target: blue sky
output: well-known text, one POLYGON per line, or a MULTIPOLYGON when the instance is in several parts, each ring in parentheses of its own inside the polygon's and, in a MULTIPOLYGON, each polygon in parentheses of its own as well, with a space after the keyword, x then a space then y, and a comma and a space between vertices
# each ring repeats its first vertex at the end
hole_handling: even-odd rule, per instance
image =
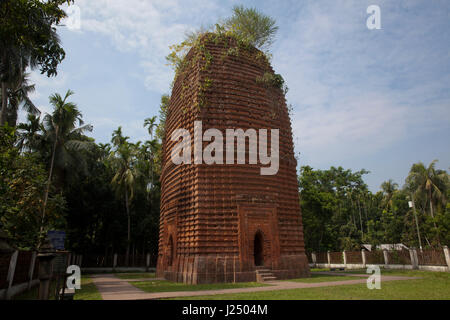
POLYGON ((412 164, 421 161, 427 164, 434 159, 439 159, 438 167, 449 170, 450 161, 450 2, 443 0, 391 0, 387 1, 375 0, 234 1, 178 0, 149 1, 137 0, 77 0, 81 15, 81 27, 78 31, 60 27, 59 32, 67 55, 56 78, 47 78, 34 71, 30 79, 37 85, 32 99, 43 112, 49 112, 48 96, 54 92, 65 93, 68 88, 76 92, 72 100, 78 104, 86 121, 94 126, 93 136, 97 142, 108 142, 114 129, 121 125, 125 133, 134 141, 148 139, 142 122, 146 117, 157 115, 161 94, 168 93, 174 72, 166 65, 165 57, 169 52, 168 46, 182 40, 185 32, 215 23, 218 19, 229 16, 233 5, 240 4, 255 7, 276 19, 280 28, 272 48, 274 69, 284 77, 289 88, 287 99, 294 107, 292 122, 296 153, 300 153, 299 164, 321 169, 339 165, 356 170, 364 168, 371 172, 365 179, 372 191, 376 191, 382 182, 390 178, 402 185, 412 164), (367 6, 377 4, 381 10, 381 30, 369 30, 366 26, 367 6))

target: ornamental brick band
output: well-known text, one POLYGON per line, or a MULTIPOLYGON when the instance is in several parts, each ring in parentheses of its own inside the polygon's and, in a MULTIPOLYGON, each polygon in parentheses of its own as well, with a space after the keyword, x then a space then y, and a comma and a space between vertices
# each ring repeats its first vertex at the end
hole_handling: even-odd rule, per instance
POLYGON ((186 66, 177 76, 173 87, 166 123, 166 133, 163 145, 163 155, 159 251, 156 276, 175 281, 195 284, 204 283, 243 281, 256 281, 256 268, 268 268, 279 279, 309 276, 309 267, 304 248, 303 230, 299 202, 297 178, 290 121, 283 90, 273 85, 257 80, 275 73, 257 49, 240 49, 237 54, 230 50, 234 41, 228 38, 227 42, 206 40, 201 50, 194 48, 188 53, 186 66), (248 143, 246 143, 247 164, 190 164, 174 165, 171 160, 171 150, 177 142, 170 139, 172 132, 178 128, 187 129, 193 137, 194 121, 202 121, 203 132, 210 128, 219 129, 224 136, 227 129, 279 129, 279 169, 277 175, 260 175, 261 164, 248 164, 248 143))

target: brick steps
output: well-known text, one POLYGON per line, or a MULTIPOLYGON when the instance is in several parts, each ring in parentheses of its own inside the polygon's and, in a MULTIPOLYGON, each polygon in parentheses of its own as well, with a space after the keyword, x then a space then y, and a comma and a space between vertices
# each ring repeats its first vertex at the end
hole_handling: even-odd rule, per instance
POLYGON ((263 267, 256 267, 256 274, 257 282, 259 282, 274 281, 278 279, 276 277, 270 269, 263 267))

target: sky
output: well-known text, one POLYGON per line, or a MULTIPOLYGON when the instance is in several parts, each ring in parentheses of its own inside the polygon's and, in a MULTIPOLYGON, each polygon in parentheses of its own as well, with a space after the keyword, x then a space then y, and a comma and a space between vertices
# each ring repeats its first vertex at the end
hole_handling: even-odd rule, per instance
POLYGON ((143 124, 144 119, 158 114, 161 95, 169 92, 174 73, 166 63, 165 56, 170 52, 169 46, 183 40, 186 32, 209 26, 230 15, 235 4, 254 7, 276 19, 279 29, 271 50, 273 70, 282 75, 289 89, 287 100, 294 108, 291 119, 296 153, 299 157, 299 166, 308 165, 316 169, 326 169, 339 166, 356 171, 363 168, 371 172, 364 179, 372 191, 377 191, 384 180, 392 179, 402 186, 412 164, 421 161, 428 165, 433 159, 438 159, 437 168, 450 170, 450 2, 445 0, 303 0, 297 1, 129 0, 76 0, 72 10, 79 9, 79 29, 69 21, 58 29, 66 55, 56 77, 48 78, 37 71, 31 72, 31 82, 36 83, 36 90, 30 97, 43 113, 50 112, 48 97, 55 91, 63 95, 69 88, 76 93, 71 98, 83 113, 85 122, 95 126, 91 135, 98 142, 110 142, 112 132, 120 125, 132 141, 149 139, 143 124), (379 5, 381 29, 368 29, 366 22, 370 15, 366 12, 368 5, 379 5))

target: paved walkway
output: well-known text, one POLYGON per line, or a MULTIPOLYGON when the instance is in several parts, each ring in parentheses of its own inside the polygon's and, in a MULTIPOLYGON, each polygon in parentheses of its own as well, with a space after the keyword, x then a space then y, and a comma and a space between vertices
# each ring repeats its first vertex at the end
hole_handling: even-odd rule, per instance
POLYGON ((158 278, 156 277, 152 278, 138 278, 122 279, 128 282, 137 282, 154 281, 162 281, 167 280, 164 278, 158 278))
MULTIPOLYGON (((311 272, 311 274, 321 275, 340 276, 346 276, 363 277, 368 277, 372 274, 363 274, 347 273, 343 272, 325 271, 314 271, 316 272, 311 272)), ((383 276, 383 280, 385 277, 386 276, 383 276)))
MULTIPOLYGON (((232 294, 250 292, 257 292, 279 290, 322 287, 344 285, 361 284, 366 283, 366 279, 360 279, 340 281, 335 281, 311 283, 305 283, 289 281, 278 281, 264 282, 270 285, 262 287, 240 288, 213 290, 191 291, 165 292, 149 293, 135 287, 128 282, 129 280, 120 279, 111 274, 104 274, 92 276, 93 281, 101 294, 103 300, 135 300, 158 299, 180 297, 211 295, 224 294, 232 294)), ((417 277, 391 276, 382 276, 381 281, 407 280, 418 279, 417 277)), ((367 274, 350 274, 356 277, 367 277, 367 274)), ((341 274, 344 275, 351 275, 349 274, 341 274)))

